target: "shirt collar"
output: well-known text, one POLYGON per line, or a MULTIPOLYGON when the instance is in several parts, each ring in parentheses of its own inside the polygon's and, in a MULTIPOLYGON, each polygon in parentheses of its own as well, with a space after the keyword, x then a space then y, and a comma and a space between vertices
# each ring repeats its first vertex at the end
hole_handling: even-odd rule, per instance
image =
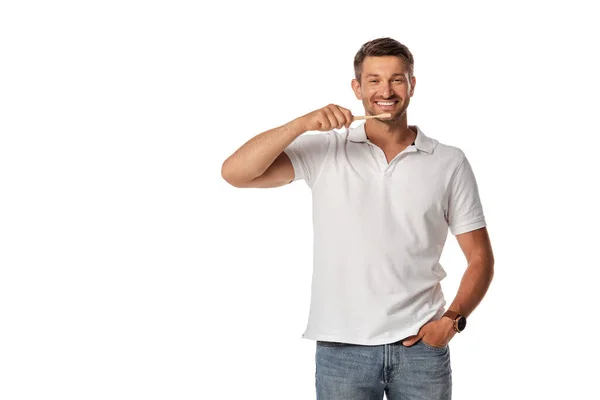
MULTIPOLYGON (((435 146, 434 142, 431 138, 427 137, 417 125, 413 126, 417 131, 417 135, 414 144, 417 149, 425 152, 429 154, 432 154, 435 146)), ((365 123, 362 123, 354 128, 350 128, 348 135, 348 140, 359 143, 362 142, 368 142, 365 130, 365 123)))

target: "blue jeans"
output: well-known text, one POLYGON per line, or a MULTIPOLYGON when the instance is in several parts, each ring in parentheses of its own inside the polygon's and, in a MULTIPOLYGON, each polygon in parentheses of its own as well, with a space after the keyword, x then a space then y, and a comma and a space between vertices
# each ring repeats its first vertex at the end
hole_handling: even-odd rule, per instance
POLYGON ((317 341, 316 348, 316 384, 317 400, 382 400, 385 392, 387 400, 450 400, 452 387, 449 345, 439 349, 429 345, 421 340, 410 347, 403 346, 401 341, 390 344, 369 346, 317 341))

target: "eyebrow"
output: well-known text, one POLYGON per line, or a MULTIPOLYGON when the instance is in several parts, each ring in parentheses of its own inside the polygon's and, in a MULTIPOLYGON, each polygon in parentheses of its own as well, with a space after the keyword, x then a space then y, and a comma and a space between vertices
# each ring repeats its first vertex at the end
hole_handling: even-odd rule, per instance
MULTIPOLYGON (((399 77, 404 77, 404 74, 398 73, 394 74, 393 73, 392 77, 396 77, 401 76, 399 77)), ((370 73, 372 74, 367 74, 366 77, 379 77, 379 75, 378 74, 374 74, 370 73)))

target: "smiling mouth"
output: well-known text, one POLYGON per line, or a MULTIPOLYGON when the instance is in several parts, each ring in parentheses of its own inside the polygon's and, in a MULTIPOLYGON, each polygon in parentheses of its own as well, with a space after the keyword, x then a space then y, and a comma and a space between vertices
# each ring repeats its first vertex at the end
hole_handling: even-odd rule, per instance
POLYGON ((396 100, 394 101, 379 101, 375 102, 376 105, 383 109, 392 108, 399 102, 396 100))

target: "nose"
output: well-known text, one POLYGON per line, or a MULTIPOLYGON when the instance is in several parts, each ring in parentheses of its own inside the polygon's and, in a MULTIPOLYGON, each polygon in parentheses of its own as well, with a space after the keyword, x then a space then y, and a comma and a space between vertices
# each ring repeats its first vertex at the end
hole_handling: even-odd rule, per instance
POLYGON ((384 98, 389 98, 393 95, 393 91, 390 83, 388 82, 384 82, 382 85, 382 94, 384 98))

